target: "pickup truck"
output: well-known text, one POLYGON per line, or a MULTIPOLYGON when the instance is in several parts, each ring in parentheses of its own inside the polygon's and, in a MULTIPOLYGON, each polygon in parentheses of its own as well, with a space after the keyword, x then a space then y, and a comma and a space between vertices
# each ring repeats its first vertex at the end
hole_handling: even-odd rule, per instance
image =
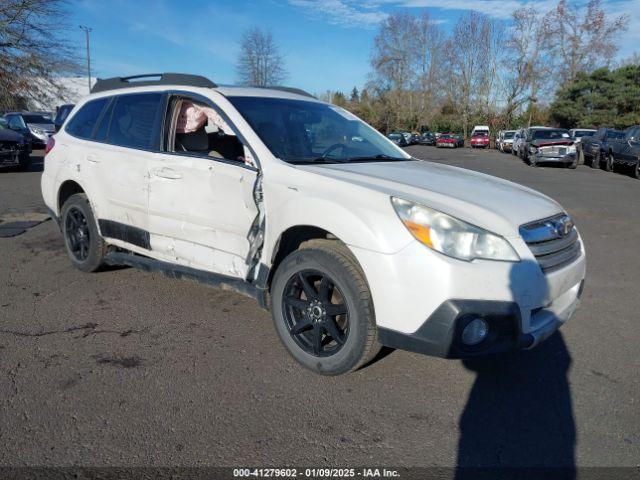
POLYGON ((610 128, 600 128, 591 137, 583 137, 578 146, 579 150, 579 159, 578 163, 589 165, 593 168, 600 168, 602 161, 607 153, 610 144, 622 139, 625 135, 622 131, 610 128))
POLYGON ((640 180, 640 126, 633 126, 625 129, 623 138, 613 140, 608 142, 605 154, 605 167, 606 171, 613 171, 617 165, 621 165, 633 168, 633 176, 640 180))

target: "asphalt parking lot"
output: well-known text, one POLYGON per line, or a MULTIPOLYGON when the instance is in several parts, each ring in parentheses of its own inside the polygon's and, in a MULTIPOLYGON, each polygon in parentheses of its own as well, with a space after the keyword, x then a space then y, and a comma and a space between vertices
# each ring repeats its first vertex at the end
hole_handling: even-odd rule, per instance
MULTIPOLYGON (((240 295, 125 268, 85 275, 70 266, 54 222, 45 222, 16 237, 0 239, 0 465, 181 466, 225 465, 230 466, 360 466, 364 465, 417 466, 489 465, 494 466, 637 466, 640 455, 640 362, 639 295, 640 181, 623 174, 611 174, 581 166, 576 170, 528 167, 513 156, 492 151, 440 150, 430 147, 408 147, 414 156, 490 173, 537 189, 561 202, 574 218, 583 236, 588 256, 588 276, 581 309, 562 330, 537 349, 491 360, 465 361, 442 360, 400 351, 387 352, 373 364, 353 374, 334 378, 319 377, 300 368, 282 348, 268 316, 255 302, 240 295)), ((37 159, 30 172, 0 172, 0 215, 44 211, 39 186, 41 159, 37 159)))

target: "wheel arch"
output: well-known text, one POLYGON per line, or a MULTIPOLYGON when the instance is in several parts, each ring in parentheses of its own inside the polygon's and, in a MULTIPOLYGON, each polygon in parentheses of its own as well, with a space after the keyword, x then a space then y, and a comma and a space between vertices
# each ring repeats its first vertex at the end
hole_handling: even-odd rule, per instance
POLYGON ((315 226, 302 224, 291 226, 282 232, 274 244, 271 254, 271 263, 267 280, 267 288, 270 288, 274 273, 283 260, 290 254, 299 249, 303 243, 311 240, 322 239, 327 239, 334 240, 343 244, 348 248, 345 242, 331 232, 323 228, 315 226))
POLYGON ((64 204, 72 195, 80 193, 86 193, 86 191, 82 185, 75 180, 65 180, 60 186, 57 193, 56 200, 56 206, 58 215, 60 215, 64 204))

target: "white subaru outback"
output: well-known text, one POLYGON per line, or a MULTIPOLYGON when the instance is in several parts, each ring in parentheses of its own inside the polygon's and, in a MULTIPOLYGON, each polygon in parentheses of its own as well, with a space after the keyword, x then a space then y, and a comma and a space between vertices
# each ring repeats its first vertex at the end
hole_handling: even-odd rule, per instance
POLYGON ((88 97, 77 104, 61 131, 49 141, 42 180, 43 198, 59 224, 71 262, 82 271, 94 271, 106 264, 128 265, 236 290, 257 299, 263 307, 271 310, 276 331, 290 354, 304 366, 321 374, 339 374, 357 369, 371 359, 382 345, 448 358, 462 358, 535 347, 571 317, 579 302, 585 276, 585 255, 581 238, 570 217, 555 201, 530 189, 486 175, 413 158, 349 112, 295 89, 220 87, 204 77, 175 74, 99 80, 88 97))

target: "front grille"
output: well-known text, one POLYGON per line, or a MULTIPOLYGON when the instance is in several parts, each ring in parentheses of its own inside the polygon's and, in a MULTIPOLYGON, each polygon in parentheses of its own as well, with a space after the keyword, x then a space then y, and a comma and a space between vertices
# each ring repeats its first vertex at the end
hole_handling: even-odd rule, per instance
POLYGON ((580 256, 581 246, 577 232, 570 217, 564 213, 553 217, 529 223, 520 227, 520 234, 539 263, 542 270, 546 273, 556 270, 573 262, 580 256))
POLYGON ((547 147, 540 147, 538 151, 544 156, 553 156, 551 157, 559 156, 563 156, 567 154, 568 150, 567 146, 549 146, 547 147))

